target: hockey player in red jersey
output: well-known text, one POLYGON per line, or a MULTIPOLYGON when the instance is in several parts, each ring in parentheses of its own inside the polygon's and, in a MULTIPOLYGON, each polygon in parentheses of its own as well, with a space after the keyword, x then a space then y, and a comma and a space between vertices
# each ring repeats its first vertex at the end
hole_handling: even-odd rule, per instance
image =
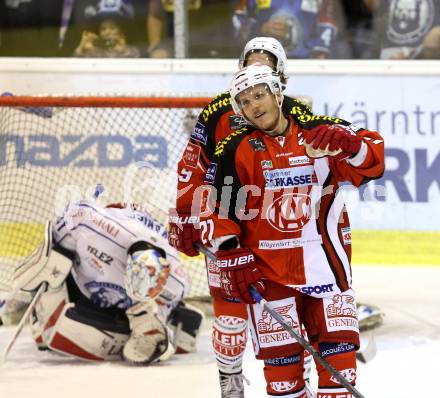
MULTIPOLYGON (((201 217, 203 243, 212 246, 216 251, 219 272, 220 296, 227 300, 248 303, 251 332, 257 358, 265 360, 264 370, 268 396, 306 397, 302 372, 301 346, 268 314, 254 301, 249 292, 249 286, 253 284, 290 325, 298 329, 304 323, 310 341, 328 362, 354 384, 356 379, 356 350, 359 346, 359 334, 355 296, 351 283, 351 241, 344 238, 350 226, 339 184, 345 181, 357 186, 382 176, 384 169, 384 146, 382 137, 377 133, 360 128, 341 119, 327 116, 311 115, 299 106, 286 113, 282 106, 283 98, 279 76, 265 65, 252 65, 235 74, 230 92, 232 105, 235 111, 246 119, 249 125, 231 134, 217 146, 205 180, 212 183, 211 203, 201 217)), ((350 393, 337 382, 326 369, 317 363, 319 381, 318 398, 352 397, 350 393)))
MULTIPOLYGON (((194 228, 199 218, 194 216, 201 201, 197 193, 204 184, 205 176, 209 169, 216 145, 231 133, 239 132, 248 122, 240 115, 235 114, 231 106, 229 91, 216 96, 201 112, 178 166, 178 194, 175 211, 170 215, 169 238, 171 245, 188 256, 196 256, 200 253, 193 245, 200 240, 200 229, 194 228)), ((247 339, 247 313, 245 305, 233 304, 216 296, 214 303, 215 320, 213 327, 212 341, 220 374, 220 381, 223 398, 231 396, 243 397, 242 359, 247 339)), ((287 82, 286 72, 287 60, 283 47, 276 39, 267 37, 257 37, 247 42, 239 61, 239 68, 258 62, 269 66, 279 73, 284 88, 287 82)), ((207 268, 210 291, 215 297, 215 291, 220 288, 219 271, 214 262, 207 260, 207 268)), ((282 109, 287 113, 299 108, 306 114, 311 114, 310 108, 297 100, 285 96, 282 109)))

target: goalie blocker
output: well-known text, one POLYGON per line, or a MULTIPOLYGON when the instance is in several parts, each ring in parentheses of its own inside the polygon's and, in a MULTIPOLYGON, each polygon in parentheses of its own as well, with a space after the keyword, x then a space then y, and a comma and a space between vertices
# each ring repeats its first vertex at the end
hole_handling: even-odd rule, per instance
POLYGON ((60 248, 52 247, 52 225, 49 221, 45 227, 44 240, 39 246, 14 273, 14 290, 33 291, 46 281, 49 286, 35 304, 30 321, 32 335, 40 350, 49 349, 69 356, 92 361, 118 360, 123 358, 135 363, 148 364, 159 359, 165 360, 175 352, 180 353, 191 352, 195 350, 197 336, 203 317, 201 312, 180 302, 173 310, 165 323, 159 320, 157 300, 150 299, 144 302, 139 302, 126 310, 97 308, 79 290, 71 274, 72 262, 75 254, 60 248))

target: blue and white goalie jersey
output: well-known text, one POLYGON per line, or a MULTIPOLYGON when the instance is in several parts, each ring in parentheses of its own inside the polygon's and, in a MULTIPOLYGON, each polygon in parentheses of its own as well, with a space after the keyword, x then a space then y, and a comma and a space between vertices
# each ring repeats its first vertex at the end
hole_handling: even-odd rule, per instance
POLYGON ((130 208, 104 208, 94 203, 82 201, 68 206, 53 228, 53 240, 55 244, 75 253, 75 258, 72 275, 81 292, 97 306, 101 308, 113 308, 126 309, 134 304, 134 300, 127 295, 125 284, 125 280, 128 249, 135 243, 141 241, 146 241, 165 251, 167 260, 170 265, 170 273, 163 293, 155 300, 160 300, 161 295, 169 308, 182 299, 189 289, 189 282, 181 268, 178 258, 178 252, 168 244, 166 231, 164 227, 145 212, 136 211, 130 208))

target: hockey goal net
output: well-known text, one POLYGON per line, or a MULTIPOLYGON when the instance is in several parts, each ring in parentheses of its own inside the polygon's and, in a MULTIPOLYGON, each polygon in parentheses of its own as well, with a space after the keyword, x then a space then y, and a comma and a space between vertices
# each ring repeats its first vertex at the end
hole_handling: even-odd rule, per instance
MULTIPOLYGON (((0 97, 0 291, 6 292, 11 290, 13 270, 36 246, 41 241, 43 224, 48 219, 53 219, 61 214, 67 203, 92 198, 98 183, 105 189, 98 199, 102 204, 118 202, 144 203, 158 220, 165 223, 168 210, 174 203, 176 192, 176 166, 200 109, 209 102, 209 98, 58 97, 0 97)), ((204 297, 208 295, 204 263, 201 258, 191 259, 182 255, 182 260, 192 280, 191 297, 204 297)))

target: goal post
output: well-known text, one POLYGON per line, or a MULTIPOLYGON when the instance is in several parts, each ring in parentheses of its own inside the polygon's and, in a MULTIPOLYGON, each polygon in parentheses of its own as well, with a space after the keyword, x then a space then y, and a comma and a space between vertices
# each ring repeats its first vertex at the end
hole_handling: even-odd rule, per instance
MULTIPOLYGON (((175 204, 177 173, 177 163, 193 128, 199 111, 209 102, 211 98, 175 97, 40 97, 1 96, 0 104, 0 292, 11 291, 13 269, 37 246, 41 236, 44 222, 60 215, 67 204, 82 199, 91 199, 98 183, 104 185, 104 191, 98 199, 102 204, 121 202, 144 203, 159 221, 166 223, 167 210, 175 204)), ((202 258, 193 259, 182 255, 182 261, 192 280, 191 297, 208 297, 205 267, 202 258)))

